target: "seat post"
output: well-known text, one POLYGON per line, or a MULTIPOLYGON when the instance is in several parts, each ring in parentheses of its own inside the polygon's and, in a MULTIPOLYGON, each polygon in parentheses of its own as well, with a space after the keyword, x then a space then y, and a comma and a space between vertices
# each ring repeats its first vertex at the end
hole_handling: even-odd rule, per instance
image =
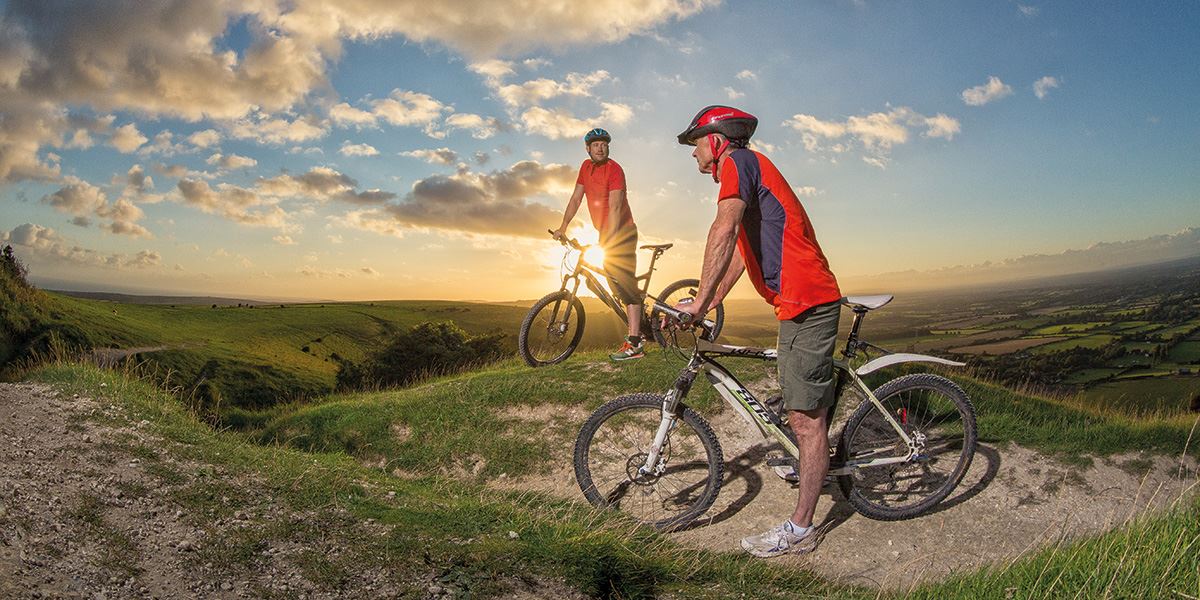
POLYGON ((865 315, 869 311, 864 307, 856 306, 852 309, 855 314, 851 330, 848 335, 847 344, 843 354, 848 358, 854 357, 858 346, 858 335, 861 324, 865 315))

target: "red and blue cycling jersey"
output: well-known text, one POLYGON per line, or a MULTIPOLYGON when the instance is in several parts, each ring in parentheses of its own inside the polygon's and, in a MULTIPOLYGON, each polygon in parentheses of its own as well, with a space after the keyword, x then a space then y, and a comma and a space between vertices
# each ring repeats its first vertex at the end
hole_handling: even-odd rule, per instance
POLYGON ((737 149, 730 153, 720 166, 720 189, 718 199, 741 198, 746 204, 738 234, 738 246, 745 263, 746 271, 759 294, 775 307, 777 320, 792 319, 812 307, 839 300, 841 295, 837 282, 817 241, 811 222, 793 190, 772 162, 762 154, 748 149, 737 149))

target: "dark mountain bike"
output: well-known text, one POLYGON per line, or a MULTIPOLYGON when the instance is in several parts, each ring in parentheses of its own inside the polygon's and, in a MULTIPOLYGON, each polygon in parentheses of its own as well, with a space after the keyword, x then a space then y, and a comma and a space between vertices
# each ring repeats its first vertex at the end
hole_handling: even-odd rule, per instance
MULTIPOLYGON (((575 239, 559 240, 566 249, 562 264, 562 286, 535 303, 522 322, 518 339, 519 354, 530 367, 552 365, 567 359, 575 350, 582 338, 586 320, 584 307, 577 294, 581 281, 628 326, 628 319, 624 304, 612 294, 602 282, 605 276, 604 268, 588 262, 584 254, 591 246, 582 245, 575 239)), ((673 244, 639 246, 652 252, 650 263, 644 274, 637 276, 640 292, 647 297, 642 317, 642 331, 649 332, 655 341, 663 347, 688 345, 696 339, 689 334, 680 337, 677 330, 662 328, 664 314, 656 305, 672 307, 682 301, 695 298, 700 281, 693 279, 683 279, 670 284, 656 297, 647 293, 656 262, 673 244)), ((715 341, 724 323, 724 305, 720 305, 709 313, 715 316, 707 321, 702 340, 715 341)))
MULTIPOLYGON (((583 425, 574 448, 574 472, 585 498, 596 506, 617 509, 638 521, 666 531, 684 527, 712 507, 723 482, 724 457, 716 434, 702 416, 683 402, 701 371, 720 396, 764 438, 779 444, 788 456, 767 461, 767 465, 797 468, 797 442, 782 410, 756 399, 717 359, 721 357, 741 357, 776 361, 777 349, 721 345, 699 340, 673 387, 665 393, 643 393, 621 396, 599 407, 583 425)), ((861 377, 883 368, 904 363, 931 362, 963 367, 964 363, 919 354, 890 353, 857 337, 866 311, 886 305, 892 296, 845 297, 842 301, 856 313, 842 359, 834 361, 839 401, 852 397, 860 402, 830 447, 829 475, 835 476, 844 496, 860 514, 881 521, 913 518, 931 510, 958 485, 971 463, 978 443, 974 407, 964 390, 946 377, 928 373, 902 375, 870 390, 861 377), (884 354, 854 369, 849 363, 857 353, 878 350, 884 354)), ((691 316, 661 305, 658 309, 681 321, 691 316)))

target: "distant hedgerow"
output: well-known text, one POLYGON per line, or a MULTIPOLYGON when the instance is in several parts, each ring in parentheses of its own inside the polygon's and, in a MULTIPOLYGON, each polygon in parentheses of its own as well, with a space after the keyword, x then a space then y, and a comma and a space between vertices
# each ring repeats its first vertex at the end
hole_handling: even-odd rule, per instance
POLYGON ((409 384, 425 377, 459 371, 470 366, 491 362, 503 356, 502 340, 505 334, 492 334, 471 336, 451 322, 427 322, 415 326, 405 332, 399 333, 382 349, 369 355, 361 363, 341 360, 337 378, 338 389, 358 389, 366 387, 389 387, 409 384))

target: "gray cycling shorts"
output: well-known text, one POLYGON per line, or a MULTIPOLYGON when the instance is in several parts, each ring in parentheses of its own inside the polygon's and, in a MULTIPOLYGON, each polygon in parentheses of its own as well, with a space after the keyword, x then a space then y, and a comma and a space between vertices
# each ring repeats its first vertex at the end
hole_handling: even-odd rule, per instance
POLYGON ((835 380, 833 365, 833 353, 836 345, 840 312, 840 300, 811 308, 793 319, 780 321, 777 365, 785 407, 789 410, 811 410, 830 407, 834 404, 835 380))

